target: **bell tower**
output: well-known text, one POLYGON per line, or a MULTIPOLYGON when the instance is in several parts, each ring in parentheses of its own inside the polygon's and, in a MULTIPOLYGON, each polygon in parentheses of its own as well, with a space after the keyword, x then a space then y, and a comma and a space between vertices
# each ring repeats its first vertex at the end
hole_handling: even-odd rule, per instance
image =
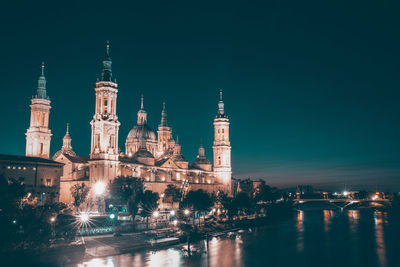
POLYGON ((91 122, 90 121, 92 131, 91 138, 90 169, 92 177, 97 180, 112 179, 116 176, 117 170, 117 164, 119 151, 118 144, 118 133, 120 123, 116 114, 117 92, 118 94, 117 83, 113 81, 112 68, 112 61, 110 55, 110 46, 107 40, 106 51, 106 55, 103 61, 103 69, 101 79, 96 82, 95 93, 96 98, 95 105, 95 113, 91 122))
POLYGON ((39 157, 49 159, 50 155, 51 130, 49 128, 49 116, 51 107, 50 104, 51 101, 47 95, 46 86, 46 79, 44 75, 44 63, 42 63, 41 70, 41 75, 38 81, 38 86, 36 95, 32 97, 30 107, 31 109, 30 126, 26 133, 26 156, 39 157))
POLYGON ((218 105, 218 112, 216 117, 214 120, 214 132, 213 155, 213 160, 214 174, 216 177, 218 182, 224 185, 224 189, 230 196, 232 191, 231 184, 232 177, 231 158, 231 147, 229 139, 229 120, 224 111, 224 104, 222 96, 222 90, 220 90, 220 99, 218 105))

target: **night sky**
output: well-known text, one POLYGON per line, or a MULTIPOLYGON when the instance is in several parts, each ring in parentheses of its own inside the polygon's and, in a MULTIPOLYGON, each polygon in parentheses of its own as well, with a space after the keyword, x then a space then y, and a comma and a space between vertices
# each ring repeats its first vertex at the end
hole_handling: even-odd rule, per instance
POLYGON ((178 134, 184 155, 192 162, 195 158, 200 141, 204 143, 208 158, 212 160, 213 120, 216 114, 219 88, 223 88, 226 111, 231 121, 232 162, 234 178, 262 178, 274 186, 289 187, 299 184, 311 184, 321 188, 343 189, 400 190, 400 51, 400 5, 394 1, 246 1, 151 1, 129 1, 130 5, 113 1, 74 4, 67 1, 34 1, 2 3, 0 21, 2 30, 0 46, 1 56, 0 70, 2 102, 0 109, 3 120, 0 133, 0 153, 25 154, 25 133, 29 125, 29 111, 30 97, 35 94, 41 61, 45 61, 48 93, 51 99, 50 127, 52 131, 51 154, 55 153, 61 146, 67 122, 69 122, 73 148, 79 155, 88 155, 90 151, 90 123, 94 110, 94 88, 96 79, 100 77, 106 40, 110 40, 114 75, 119 85, 117 112, 120 123, 119 146, 124 152, 126 136, 135 123, 141 95, 143 93, 150 127, 155 131, 160 120, 162 100, 166 100, 169 124, 173 129, 174 138, 178 134))

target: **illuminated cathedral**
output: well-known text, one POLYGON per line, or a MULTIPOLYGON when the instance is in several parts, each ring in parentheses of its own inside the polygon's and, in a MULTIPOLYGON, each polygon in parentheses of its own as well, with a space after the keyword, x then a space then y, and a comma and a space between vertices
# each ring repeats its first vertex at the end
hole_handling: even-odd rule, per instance
MULTIPOLYGON (((121 152, 118 146, 119 130, 120 123, 117 115, 117 105, 118 85, 113 77, 109 43, 107 44, 101 77, 96 83, 95 90, 95 112, 91 121, 91 147, 89 156, 80 156, 75 153, 71 145, 72 139, 70 135, 68 124, 61 149, 54 154, 53 160, 64 164, 62 174, 60 178, 60 201, 69 204, 72 200, 70 187, 78 183, 84 183, 92 188, 98 182, 108 183, 118 176, 143 178, 146 189, 162 194, 169 184, 173 184, 178 188, 184 190, 194 190, 201 189, 211 192, 223 191, 231 195, 232 187, 231 148, 229 138, 229 120, 225 113, 222 91, 220 91, 217 114, 214 121, 213 164, 205 156, 205 148, 200 144, 196 160, 191 165, 182 153, 178 138, 174 139, 167 118, 166 102, 163 102, 160 121, 156 134, 149 126, 147 122, 147 114, 142 96, 136 124, 130 131, 125 141, 125 152, 121 152)), ((50 102, 46 89, 46 79, 44 73, 44 65, 42 65, 42 72, 39 79, 37 93, 31 100, 31 109, 30 126, 26 133, 26 155, 50 159, 50 143, 52 134, 49 128, 50 102)))

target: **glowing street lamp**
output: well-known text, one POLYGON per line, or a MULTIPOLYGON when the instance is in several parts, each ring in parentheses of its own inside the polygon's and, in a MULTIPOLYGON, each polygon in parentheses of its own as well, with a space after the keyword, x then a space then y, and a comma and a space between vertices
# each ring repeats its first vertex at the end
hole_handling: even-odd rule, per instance
POLYGON ((185 209, 184 212, 185 215, 189 215, 190 211, 187 209, 185 209))
POLYGON ((51 223, 54 223, 56 219, 55 217, 51 217, 50 220, 51 223))
POLYGON ((87 213, 84 213, 80 214, 79 218, 82 223, 87 223, 89 220, 89 215, 87 213))
POLYGON ((157 218, 159 216, 159 212, 158 211, 154 211, 152 215, 153 215, 153 217, 157 218))
POLYGON ((95 194, 99 196, 103 194, 105 192, 106 186, 104 182, 98 181, 100 182, 96 182, 94 186, 94 190, 95 194))
POLYGON ((171 210, 170 213, 171 216, 175 216, 175 211, 173 210, 171 210))

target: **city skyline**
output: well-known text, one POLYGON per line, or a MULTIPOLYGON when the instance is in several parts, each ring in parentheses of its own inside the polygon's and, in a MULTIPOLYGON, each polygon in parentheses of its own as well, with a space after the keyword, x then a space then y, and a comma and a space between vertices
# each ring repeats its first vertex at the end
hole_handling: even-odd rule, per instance
MULTIPOLYGON (((61 27, 68 12, 59 10, 55 25, 34 21, 33 25, 12 25, 10 20, 5 35, 9 41, 1 43, 2 50, 7 52, 0 70, 5 76, 2 91, 8 101, 1 106, 1 112, 9 116, 8 127, 3 127, 0 140, 1 153, 24 155, 25 132, 29 125, 29 97, 35 94, 41 61, 46 63, 47 90, 53 105, 50 116, 50 127, 52 131, 51 156, 60 149, 67 122, 69 122, 73 148, 80 155, 88 155, 90 151, 90 122, 94 105, 93 86, 100 76, 105 40, 111 40, 114 74, 120 89, 117 111, 121 125, 119 146, 123 152, 123 142, 136 120, 135 116, 140 104, 140 96, 143 92, 150 126, 155 130, 160 121, 162 101, 166 101, 169 122, 173 128, 174 137, 179 136, 183 154, 193 163, 201 139, 206 149, 207 158, 211 159, 211 147, 213 138, 212 121, 215 117, 219 88, 223 89, 227 113, 231 121, 231 132, 233 176, 239 178, 263 178, 270 184, 282 187, 307 184, 331 188, 350 187, 400 190, 399 101, 398 65, 395 60, 399 55, 394 49, 400 40, 387 28, 388 34, 382 37, 385 42, 368 39, 366 14, 357 14, 361 25, 355 25, 358 35, 350 36, 351 29, 346 29, 340 24, 329 25, 329 17, 323 18, 321 14, 311 14, 322 23, 295 34, 285 22, 295 23, 296 19, 288 20, 290 12, 281 15, 285 18, 264 16, 246 17, 239 22, 255 25, 253 33, 240 31, 238 36, 232 31, 241 27, 236 20, 234 26, 223 20, 233 15, 223 14, 223 6, 203 11, 212 21, 205 25, 208 31, 198 29, 199 22, 194 19, 182 26, 176 16, 169 19, 161 10, 158 19, 139 23, 146 30, 137 26, 129 31, 129 27, 110 30, 118 24, 99 22, 102 27, 108 27, 106 33, 98 30, 91 34, 84 35, 89 29, 79 27, 79 20, 70 25, 76 32, 61 27), (173 26, 181 25, 164 34, 168 27, 162 24, 162 17, 173 26), (278 33, 267 25, 274 25, 292 35, 288 36, 278 33), (35 32, 35 36, 13 34, 19 30, 35 32), (352 38, 352 46, 341 47, 346 38, 352 38), (159 39, 147 32, 155 29, 162 27, 156 32, 159 39), (57 28, 54 39, 46 36, 57 28), (34 38, 35 42, 24 45, 24 40, 34 38), (275 38, 270 38, 261 34, 262 29, 275 38), (124 30, 136 35, 129 39, 124 30), (240 41, 239 36, 246 36, 247 42, 240 41), (33 30, 41 27, 42 36, 33 30), (297 41, 297 47, 288 41, 297 41), (323 35, 326 30, 330 35, 323 35)), ((345 21, 352 19, 348 13, 341 11, 345 21)), ((382 27, 388 26, 390 19, 382 19, 382 27)), ((188 20, 190 11, 179 16, 188 20)), ((312 22, 305 20, 303 30, 312 22)), ((132 22, 140 22, 140 14, 132 22)), ((140 10, 148 10, 144 3, 140 10)), ((166 6, 170 13, 173 6, 166 6)))

